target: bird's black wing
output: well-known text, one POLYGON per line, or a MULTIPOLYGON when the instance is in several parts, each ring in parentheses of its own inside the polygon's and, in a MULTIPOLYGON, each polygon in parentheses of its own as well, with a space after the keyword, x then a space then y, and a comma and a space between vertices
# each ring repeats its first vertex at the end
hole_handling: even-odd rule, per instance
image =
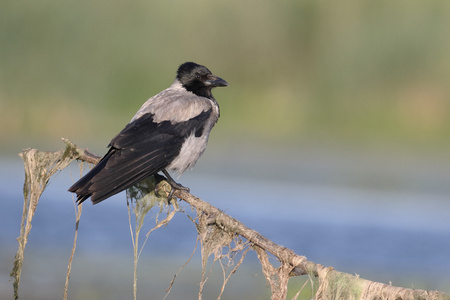
POLYGON ((90 197, 94 204, 126 189, 149 176, 158 172, 167 167, 178 155, 185 139, 193 133, 197 136, 201 135, 205 123, 211 114, 211 109, 187 121, 172 124, 169 120, 158 123, 153 121, 154 115, 149 113, 130 123, 111 141, 109 151, 93 169, 71 187, 69 191, 77 193, 79 204, 90 197))

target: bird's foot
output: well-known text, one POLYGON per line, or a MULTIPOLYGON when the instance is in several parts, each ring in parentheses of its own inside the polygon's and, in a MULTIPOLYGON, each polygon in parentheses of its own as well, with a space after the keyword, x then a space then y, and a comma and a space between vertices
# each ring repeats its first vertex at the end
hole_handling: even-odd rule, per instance
POLYGON ((175 191, 177 190, 181 190, 189 192, 190 190, 190 189, 176 182, 175 181, 169 174, 165 169, 162 171, 166 177, 166 181, 170 184, 171 188, 171 189, 167 197, 169 204, 171 200, 175 191))

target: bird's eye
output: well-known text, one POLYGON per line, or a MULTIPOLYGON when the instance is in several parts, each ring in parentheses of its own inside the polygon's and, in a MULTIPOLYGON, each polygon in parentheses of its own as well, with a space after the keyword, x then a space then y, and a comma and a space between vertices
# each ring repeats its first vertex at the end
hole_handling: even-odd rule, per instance
POLYGON ((197 73, 196 78, 200 80, 201 78, 202 80, 202 77, 199 73, 198 75, 197 73))

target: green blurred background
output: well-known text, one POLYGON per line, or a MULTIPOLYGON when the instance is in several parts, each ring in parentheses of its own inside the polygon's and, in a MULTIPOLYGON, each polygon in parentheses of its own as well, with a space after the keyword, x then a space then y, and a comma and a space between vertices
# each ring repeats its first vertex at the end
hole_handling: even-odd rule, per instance
POLYGON ((365 146, 392 145, 442 152, 449 151, 450 123, 448 116, 450 109, 450 2, 445 0, 361 1, 196 1, 83 1, 3 1, 0 11, 0 135, 3 153, 17 153, 20 148, 43 145, 50 150, 61 147, 60 137, 67 137, 81 145, 92 146, 97 142, 102 152, 109 141, 130 119, 144 101, 171 84, 178 64, 190 60, 203 64, 230 83, 230 88, 216 90, 215 95, 221 105, 222 117, 214 131, 216 145, 234 143, 236 138, 264 144, 295 145, 317 141, 365 146))

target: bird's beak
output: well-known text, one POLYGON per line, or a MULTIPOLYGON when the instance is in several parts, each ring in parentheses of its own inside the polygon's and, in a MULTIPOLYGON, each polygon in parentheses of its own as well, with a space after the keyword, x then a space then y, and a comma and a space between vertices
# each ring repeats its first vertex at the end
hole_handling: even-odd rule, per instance
POLYGON ((227 82, 223 79, 219 77, 212 75, 213 76, 209 76, 207 81, 206 82, 205 81, 206 85, 213 87, 224 87, 229 86, 227 82))

